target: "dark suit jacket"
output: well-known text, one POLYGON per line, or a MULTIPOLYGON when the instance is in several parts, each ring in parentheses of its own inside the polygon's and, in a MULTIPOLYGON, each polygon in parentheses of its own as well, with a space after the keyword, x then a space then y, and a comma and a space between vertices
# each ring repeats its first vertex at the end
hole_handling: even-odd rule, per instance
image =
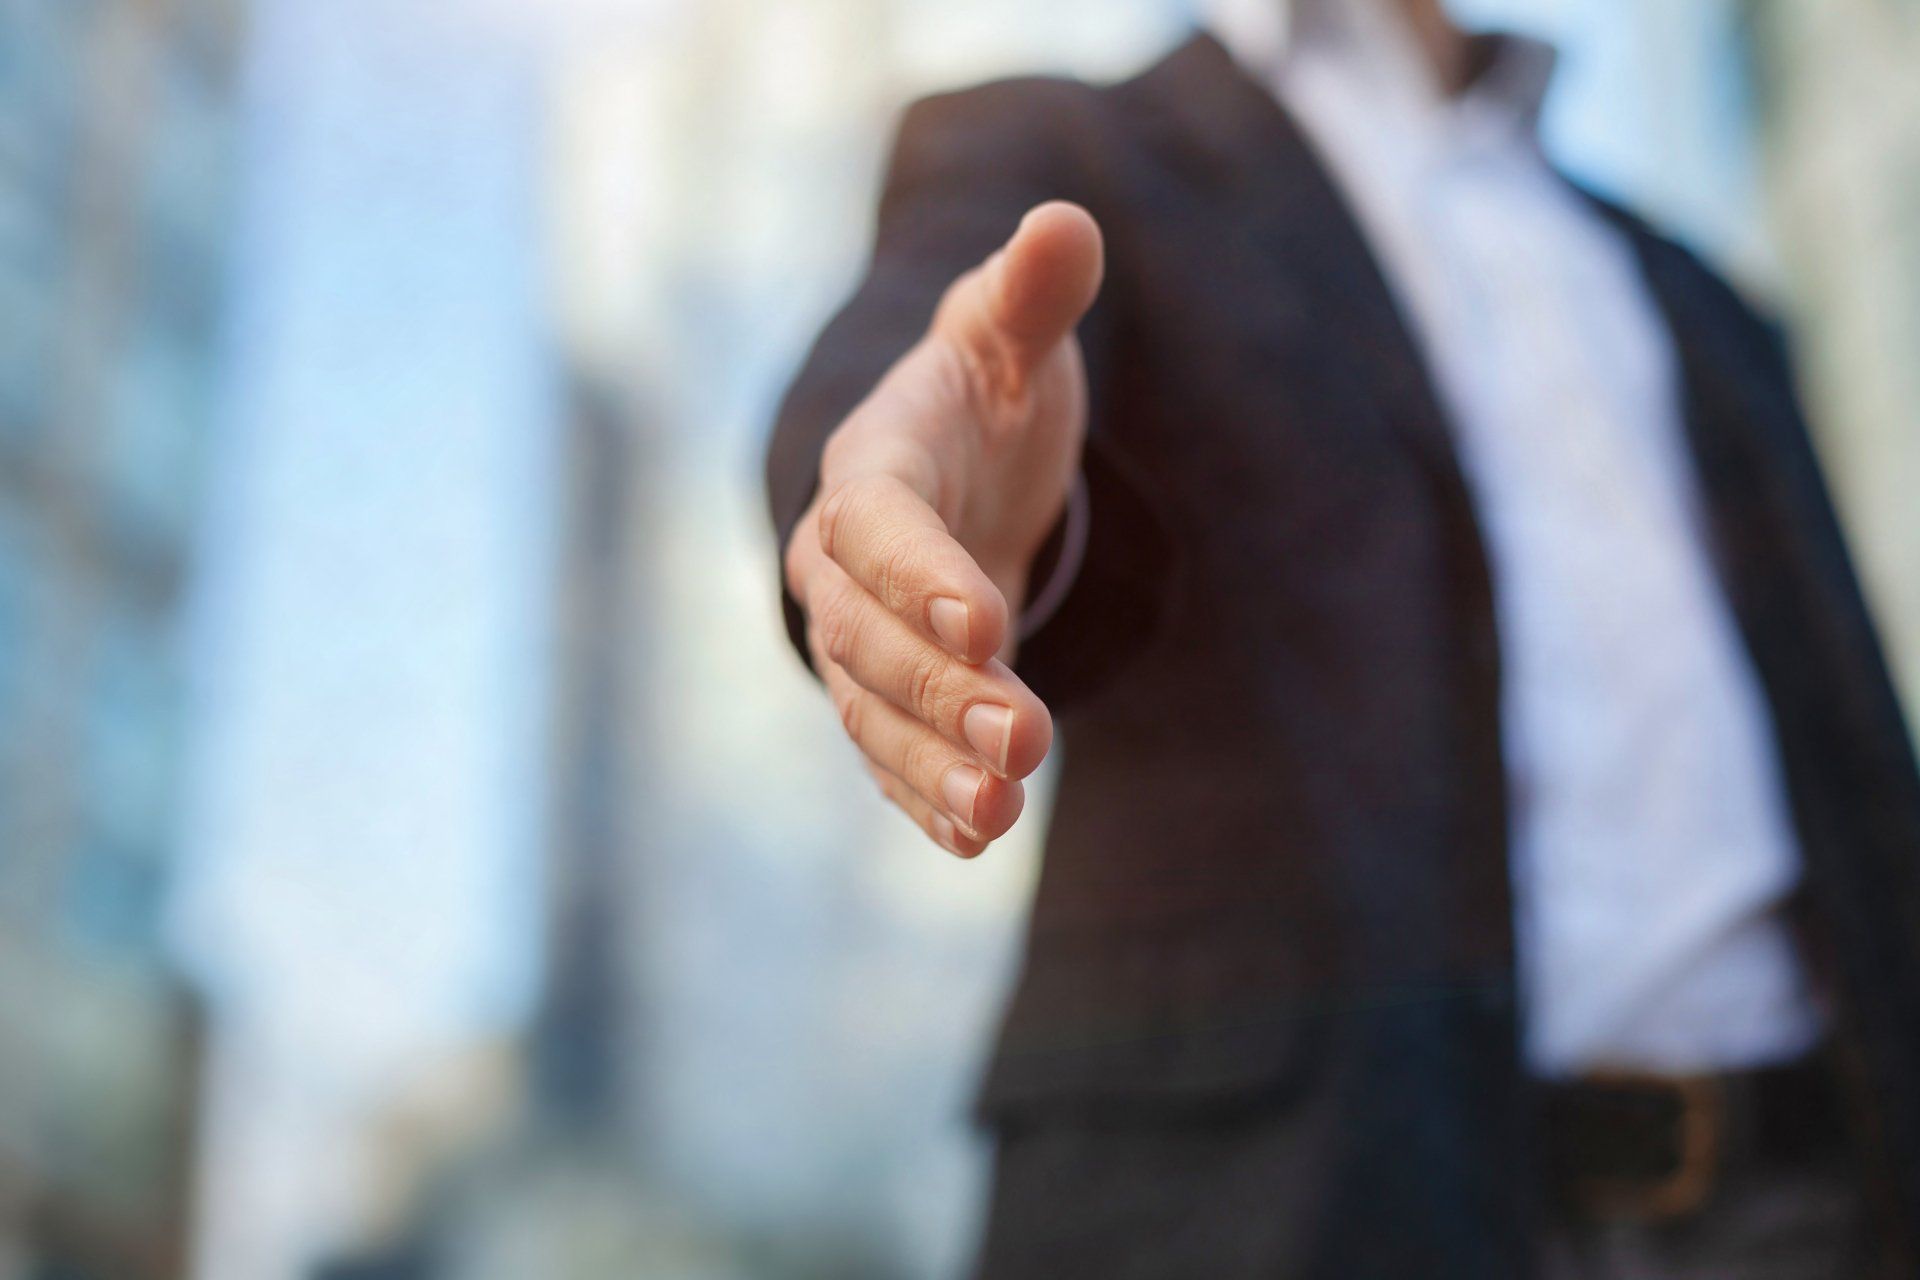
MULTIPOLYGON (((1093 399, 1086 462, 1093 528, 1085 565, 1063 610, 1023 647, 1018 670, 1057 713, 1065 757, 1022 971, 981 1098, 982 1114, 1003 1127, 1214 1124, 1238 1107, 1289 1117, 1295 1175, 1224 1190, 1233 1212, 1285 1223, 1272 1259, 1249 1260, 1204 1232, 1185 1254, 1113 1220, 1048 1265, 1055 1275, 1523 1276, 1538 1202, 1517 1026, 1499 715, 1500 660, 1485 547, 1429 374, 1362 235, 1311 149, 1271 96, 1202 35, 1138 78, 1111 88, 1033 78, 931 99, 909 110, 892 156, 869 274, 816 344, 782 409, 767 462, 773 514, 783 542, 812 493, 823 439, 924 328, 943 286, 1002 242, 1028 206, 1054 196, 1082 202, 1107 231, 1108 282, 1083 330, 1093 399)), ((1862 1166, 1889 1234, 1920 1219, 1920 785, 1907 736, 1773 334, 1701 263, 1622 212, 1607 210, 1633 244, 1680 353, 1688 434, 1720 572, 1770 704, 1802 845, 1812 948, 1832 982, 1862 1166)), ((1064 1202, 1077 1183, 1064 1167, 1046 1176, 1064 1202)))

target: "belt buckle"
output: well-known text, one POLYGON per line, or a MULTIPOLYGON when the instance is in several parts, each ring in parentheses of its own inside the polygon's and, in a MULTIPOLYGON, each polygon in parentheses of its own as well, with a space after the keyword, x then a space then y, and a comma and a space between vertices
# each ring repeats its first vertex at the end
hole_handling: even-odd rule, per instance
POLYGON ((1591 1074, 1587 1082, 1602 1088, 1673 1096, 1678 1105, 1678 1155, 1672 1171, 1655 1179, 1592 1177, 1582 1180, 1583 1196, 1596 1214, 1649 1222, 1665 1222, 1691 1215, 1704 1204, 1719 1174, 1726 1121, 1726 1100, 1722 1080, 1712 1075, 1671 1076, 1616 1070, 1591 1074))

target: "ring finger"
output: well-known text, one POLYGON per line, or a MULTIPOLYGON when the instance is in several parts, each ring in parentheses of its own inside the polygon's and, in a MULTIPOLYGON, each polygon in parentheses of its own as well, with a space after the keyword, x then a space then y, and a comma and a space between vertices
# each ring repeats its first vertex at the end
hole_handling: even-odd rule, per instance
POLYGON ((935 811, 950 820, 960 834, 983 843, 1004 834, 1019 816, 1025 800, 1021 782, 993 775, 919 720, 854 682, 844 670, 829 662, 823 673, 848 735, 872 763, 908 787, 935 811))

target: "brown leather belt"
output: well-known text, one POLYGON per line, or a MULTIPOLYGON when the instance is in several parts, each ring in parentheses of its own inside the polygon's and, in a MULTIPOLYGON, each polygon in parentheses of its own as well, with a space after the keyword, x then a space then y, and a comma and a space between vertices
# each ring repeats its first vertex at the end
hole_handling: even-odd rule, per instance
POLYGON ((1790 1064, 1728 1073, 1680 1076, 1614 1072, 1540 1085, 1540 1112, 1546 1171, 1560 1209, 1586 1218, 1661 1221, 1687 1216, 1703 1206, 1724 1176, 1742 1166, 1811 1163, 1844 1145, 1842 1114, 1831 1063, 1824 1054, 1790 1064))

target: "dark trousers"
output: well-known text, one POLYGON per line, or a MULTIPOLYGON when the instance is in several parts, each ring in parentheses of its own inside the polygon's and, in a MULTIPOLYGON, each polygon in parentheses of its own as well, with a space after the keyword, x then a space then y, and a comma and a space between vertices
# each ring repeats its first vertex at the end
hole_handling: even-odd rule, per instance
MULTIPOLYGON (((1146 1114, 1012 1124, 1000 1129, 988 1225, 975 1274, 981 1280, 1284 1280, 1310 1248, 1283 1205, 1311 1204, 1314 1170, 1303 1167, 1305 1113, 1285 1108, 1238 1107, 1219 1114, 1146 1114)), ((1568 1212, 1554 1214, 1540 1241, 1540 1280, 1858 1280, 1872 1274, 1873 1242, 1854 1182, 1838 1156, 1793 1166, 1743 1161, 1726 1170, 1699 1211, 1669 1223, 1601 1222, 1568 1212)), ((1414 1266, 1406 1280, 1426 1280, 1414 1266)))
POLYGON ((1873 1274, 1873 1239, 1856 1185, 1842 1159, 1834 1158, 1803 1167, 1761 1166, 1733 1170, 1698 1213, 1669 1224, 1594 1221, 1563 1217, 1552 1225, 1543 1244, 1542 1280, 1860 1280, 1873 1274))

